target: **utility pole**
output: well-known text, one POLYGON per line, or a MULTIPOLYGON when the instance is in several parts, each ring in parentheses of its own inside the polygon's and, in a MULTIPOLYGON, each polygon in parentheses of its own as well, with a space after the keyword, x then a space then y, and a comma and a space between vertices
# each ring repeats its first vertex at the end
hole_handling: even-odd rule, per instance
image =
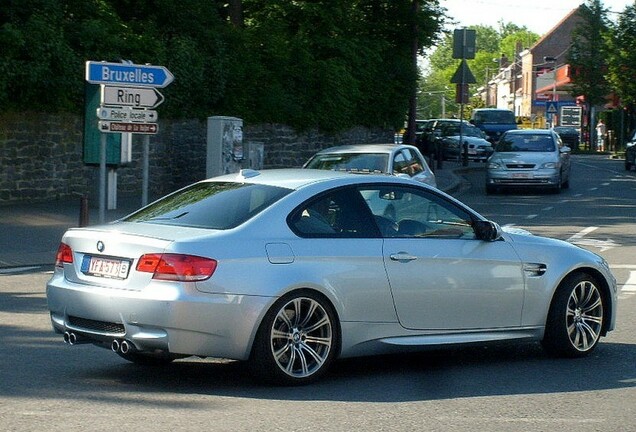
MULTIPOLYGON (((409 99, 409 110, 407 122, 407 134, 404 138, 405 144, 415 145, 416 133, 415 135, 416 127, 417 105, 417 82, 413 82, 412 92, 409 99)), ((419 45, 418 36, 417 17, 419 9, 419 0, 413 0, 412 7, 412 14, 413 20, 411 28, 412 34, 412 43, 411 47, 412 63, 414 70, 417 71, 418 66, 417 62, 418 58, 419 45)))

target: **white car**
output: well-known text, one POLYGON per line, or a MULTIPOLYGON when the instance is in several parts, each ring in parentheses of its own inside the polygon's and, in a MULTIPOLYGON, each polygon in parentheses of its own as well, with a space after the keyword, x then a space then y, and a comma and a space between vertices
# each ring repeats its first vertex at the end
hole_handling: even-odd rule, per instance
POLYGON ((540 341, 551 354, 576 358, 593 352, 601 337, 616 327, 617 284, 602 257, 566 242, 520 233, 505 232, 466 206, 435 188, 397 176, 363 175, 317 170, 298 169, 264 171, 248 170, 199 182, 176 192, 112 224, 70 229, 62 237, 54 271, 46 290, 52 326, 71 345, 90 343, 110 349, 125 359, 139 364, 168 362, 189 356, 226 358, 246 361, 258 378, 270 383, 290 385, 310 383, 324 374, 335 359, 412 350, 444 345, 530 340, 540 341), (397 212, 395 221, 373 211, 379 201, 390 201, 397 212))
POLYGON ((383 144, 359 144, 357 145, 346 145, 331 147, 318 152, 305 163, 303 168, 342 171, 357 173, 378 173, 390 174, 413 179, 437 188, 435 176, 422 155, 416 147, 409 145, 383 144))

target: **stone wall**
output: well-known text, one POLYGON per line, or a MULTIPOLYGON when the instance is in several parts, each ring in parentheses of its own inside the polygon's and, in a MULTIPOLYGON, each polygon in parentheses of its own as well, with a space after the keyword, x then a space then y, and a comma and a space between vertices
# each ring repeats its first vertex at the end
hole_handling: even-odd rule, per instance
MULTIPOLYGON (((98 195, 99 175, 99 166, 88 166, 83 163, 83 120, 81 116, 34 113, 0 114, 0 204, 53 200, 88 194, 93 201, 98 195)), ((192 120, 170 121, 162 120, 158 134, 150 137, 149 196, 151 200, 206 177, 207 120, 192 120)), ((389 130, 357 128, 338 134, 326 134, 316 130, 298 132, 288 126, 271 124, 244 125, 243 142, 260 142, 264 144, 264 168, 300 167, 315 151, 334 145, 361 143, 392 142, 393 132, 389 130)), ((142 135, 134 135, 132 163, 117 169, 119 196, 141 196, 142 182, 142 135)))

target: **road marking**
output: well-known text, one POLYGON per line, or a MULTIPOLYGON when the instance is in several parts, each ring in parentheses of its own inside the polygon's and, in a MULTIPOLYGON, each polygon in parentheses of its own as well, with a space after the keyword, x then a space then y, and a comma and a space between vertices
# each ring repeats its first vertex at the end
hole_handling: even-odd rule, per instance
POLYGON ((630 271, 630 275, 628 279, 622 287, 620 292, 636 292, 636 271, 630 271))
POLYGON ((599 228, 597 227, 592 226, 586 228, 582 230, 578 233, 571 236, 567 241, 569 241, 579 239, 588 234, 599 228))
POLYGON ((608 186, 611 184, 609 183, 602 183, 601 186, 608 186))
POLYGON ((543 208, 542 211, 548 211, 553 210, 554 207, 550 206, 550 207, 543 208))
POLYGON ((529 214, 531 215, 527 215, 526 218, 527 219, 533 219, 537 217, 539 215, 535 214, 529 214))
POLYGON ((606 251, 613 248, 622 246, 613 240, 608 238, 607 240, 600 240, 588 238, 585 238, 586 235, 598 229, 598 227, 589 227, 582 230, 578 233, 573 235, 569 238, 566 241, 579 246, 588 246, 600 248, 601 252, 606 251))

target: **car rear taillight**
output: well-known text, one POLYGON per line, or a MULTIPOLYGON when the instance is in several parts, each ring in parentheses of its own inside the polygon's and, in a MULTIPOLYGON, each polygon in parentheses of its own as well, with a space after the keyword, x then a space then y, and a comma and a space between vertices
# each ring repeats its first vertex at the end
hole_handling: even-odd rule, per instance
POLYGON ((57 267, 63 267, 63 264, 67 263, 68 264, 73 263, 73 256, 72 249, 68 245, 64 243, 60 243, 56 256, 55 265, 57 267))
POLYGON ((146 254, 141 256, 136 267, 137 271, 142 272, 153 273, 153 279, 191 282, 205 280, 212 276, 217 266, 217 261, 212 259, 190 255, 174 254, 146 254))

